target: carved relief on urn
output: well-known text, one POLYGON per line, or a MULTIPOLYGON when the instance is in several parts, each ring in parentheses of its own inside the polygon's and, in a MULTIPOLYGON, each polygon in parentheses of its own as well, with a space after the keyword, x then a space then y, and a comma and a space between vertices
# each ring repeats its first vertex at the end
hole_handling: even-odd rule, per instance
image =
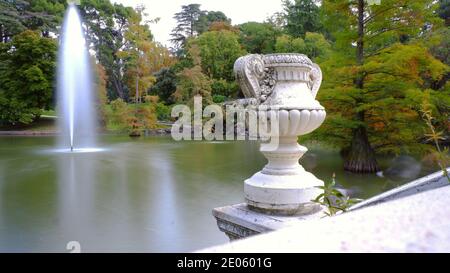
POLYGON ((260 150, 268 160, 268 164, 260 171, 245 181, 244 191, 247 204, 252 208, 270 213, 289 214, 306 214, 318 211, 321 207, 311 202, 322 191, 316 187, 322 186, 323 182, 310 173, 305 171, 298 161, 307 150, 307 148, 299 145, 297 141, 298 136, 312 132, 320 126, 325 119, 326 114, 325 110, 315 98, 320 87, 322 79, 322 74, 319 66, 315 64, 306 56, 302 54, 282 54, 256 55, 252 54, 239 58, 235 64, 235 74, 248 103, 254 104, 265 111, 276 112, 278 119, 278 132, 270 137, 279 137, 279 144, 275 150, 262 142, 260 150))

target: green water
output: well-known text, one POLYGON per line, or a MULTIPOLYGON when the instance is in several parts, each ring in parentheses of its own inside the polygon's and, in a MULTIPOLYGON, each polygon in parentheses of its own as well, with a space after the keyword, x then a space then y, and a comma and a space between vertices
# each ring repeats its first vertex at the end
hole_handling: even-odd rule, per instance
MULTIPOLYGON (((215 207, 243 202, 243 180, 262 168, 266 161, 258 151, 258 144, 254 142, 176 142, 167 137, 155 137, 133 140, 125 136, 103 136, 101 140, 103 151, 95 153, 65 154, 52 151, 56 140, 52 137, 0 137, 0 252, 21 252, 67 252, 66 245, 69 241, 79 241, 83 252, 99 251, 130 252, 173 252, 190 251, 227 242, 227 237, 217 229, 211 210, 215 207)), ((329 181, 332 173, 336 172, 338 183, 351 190, 353 196, 365 198, 402 184, 406 181, 393 181, 373 175, 356 175, 342 172, 342 161, 337 152, 313 146, 303 160, 304 166, 323 180, 329 181)))

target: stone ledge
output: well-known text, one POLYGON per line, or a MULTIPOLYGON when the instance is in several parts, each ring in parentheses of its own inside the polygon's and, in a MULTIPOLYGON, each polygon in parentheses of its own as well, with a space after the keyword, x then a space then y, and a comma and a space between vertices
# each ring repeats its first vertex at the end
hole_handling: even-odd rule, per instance
POLYGON ((227 235, 232 240, 239 239, 288 227, 305 220, 316 219, 320 218, 324 216, 322 212, 307 215, 285 216, 270 215, 262 213, 249 209, 246 203, 242 203, 234 205, 221 207, 213 209, 213 216, 216 218, 219 229, 227 235))

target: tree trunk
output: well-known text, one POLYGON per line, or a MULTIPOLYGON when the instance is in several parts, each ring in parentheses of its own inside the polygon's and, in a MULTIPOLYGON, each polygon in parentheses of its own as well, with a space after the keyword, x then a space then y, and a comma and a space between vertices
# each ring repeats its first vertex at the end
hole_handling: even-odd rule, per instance
POLYGON ((356 55, 358 65, 363 65, 364 61, 364 11, 365 5, 364 0, 358 0, 358 30, 357 51, 357 57, 356 55))
POLYGON ((125 96, 123 90, 120 85, 120 82, 116 79, 117 78, 113 76, 113 81, 116 91, 116 92, 119 97, 120 98, 124 100, 125 100, 125 96))
POLYGON ((139 100, 139 79, 140 78, 136 77, 136 88, 135 101, 136 105, 138 104, 139 100))
POLYGON ((379 171, 379 168, 376 160, 374 151, 370 145, 368 138, 367 131, 365 127, 359 127, 353 131, 353 136, 351 145, 345 160, 344 167, 345 170, 358 173, 371 173, 379 171))
MULTIPOLYGON (((360 173, 369 173, 376 172, 379 170, 377 162, 375 157, 375 153, 370 144, 369 141, 366 128, 362 125, 352 131, 352 139, 350 148, 345 157, 344 169, 348 171, 360 173)), ((358 35, 356 57, 357 64, 361 67, 364 63, 364 0, 358 0, 358 35)), ((355 80, 355 86, 359 89, 364 89, 364 76, 362 72, 359 72, 355 80)), ((355 119, 364 123, 365 115, 364 111, 358 111, 356 115, 355 119)))

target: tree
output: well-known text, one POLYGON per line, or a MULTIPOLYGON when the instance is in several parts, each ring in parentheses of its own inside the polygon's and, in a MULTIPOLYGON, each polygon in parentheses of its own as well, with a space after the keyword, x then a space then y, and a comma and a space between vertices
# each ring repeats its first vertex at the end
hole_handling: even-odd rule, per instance
POLYGON ((124 50, 120 52, 119 56, 126 60, 125 73, 125 79, 130 91, 130 96, 135 98, 136 103, 141 102, 141 98, 147 94, 148 89, 152 86, 155 81, 154 73, 155 73, 164 67, 168 67, 173 63, 173 59, 167 49, 158 43, 153 41, 149 27, 146 23, 142 24, 142 19, 145 14, 143 6, 136 8, 136 13, 131 16, 129 20, 129 27, 125 34, 126 42, 124 50))
POLYGON ((150 94, 159 96, 162 101, 168 104, 173 104, 174 102, 172 95, 176 90, 177 86, 176 82, 177 78, 175 71, 171 68, 163 68, 155 74, 156 81, 154 85, 150 88, 150 94))
POLYGON ((172 37, 170 41, 174 44, 175 51, 182 49, 185 45, 188 38, 198 35, 199 31, 198 27, 199 25, 199 18, 205 14, 205 12, 201 10, 199 4, 190 4, 188 5, 183 5, 181 11, 175 14, 174 18, 177 22, 176 27, 172 30, 171 37, 172 37))
POLYGON ((36 30, 40 30, 45 38, 50 36, 50 32, 58 33, 58 26, 60 26, 62 22, 64 13, 66 9, 67 5, 67 1, 63 0, 28 0, 29 4, 29 8, 31 15, 27 21, 26 25, 28 29, 36 30))
POLYGON ((28 29, 41 31, 44 37, 48 37, 51 31, 56 32, 56 28, 60 25, 66 5, 66 0, 13 0, 0 0, 0 42, 7 42, 14 36, 28 29))
POLYGON ((107 117, 106 106, 108 102, 106 84, 107 86, 107 77, 106 72, 104 68, 100 63, 96 64, 93 62, 95 69, 96 73, 95 74, 95 90, 97 91, 96 102, 96 106, 99 119, 99 123, 104 127, 106 127, 107 123, 107 117))
POLYGON ((314 33, 306 32, 305 39, 299 38, 295 38, 286 34, 278 37, 275 45, 275 51, 281 53, 301 53, 306 55, 314 60, 324 59, 330 55, 331 51, 331 45, 325 38, 322 34, 318 33, 314 33))
POLYGON ((141 102, 141 98, 144 96, 155 81, 154 73, 155 73, 164 67, 168 67, 173 64, 173 59, 167 49, 153 40, 151 32, 147 23, 142 21, 145 15, 143 6, 136 8, 136 12, 129 18, 129 25, 125 35, 126 42, 123 50, 118 55, 126 61, 125 72, 125 79, 130 91, 130 96, 135 98, 136 103, 141 102))
POLYGON ((7 42, 15 35, 26 30, 26 28, 24 25, 23 18, 21 18, 21 12, 24 12, 28 6, 28 1, 20 0, 15 2, 3 0, 0 3, 0 28, 1 42, 7 42))
POLYGON ((438 13, 441 18, 445 20, 445 22, 446 26, 450 26, 450 0, 439 0, 440 4, 439 3, 438 13))
POLYGON ((128 28, 124 36, 126 41, 124 45, 124 49, 117 54, 117 55, 126 61, 125 70, 125 80, 128 87, 130 97, 134 97, 136 105, 140 101, 141 97, 146 93, 148 89, 154 81, 154 78, 151 72, 151 66, 147 59, 148 55, 151 54, 152 42, 152 35, 147 24, 141 25, 142 19, 144 15, 144 7, 140 5, 135 12, 130 15, 128 28))
POLYGON ((193 104, 193 98, 196 96, 201 96, 203 100, 203 104, 206 105, 210 104, 212 102, 211 93, 211 81, 206 75, 202 73, 202 68, 198 65, 191 68, 186 68, 178 74, 178 81, 177 88, 173 96, 174 100, 178 103, 184 103, 193 104))
POLYGON ((268 17, 265 21, 265 23, 271 24, 273 28, 281 32, 283 30, 287 23, 286 22, 286 17, 284 13, 282 12, 275 12, 275 13, 269 16, 268 17))
POLYGON ((110 123, 116 128, 120 130, 124 130, 129 129, 129 125, 130 113, 127 103, 122 100, 123 99, 118 98, 110 103, 111 109, 111 111, 108 116, 108 122, 110 123))
POLYGON ((28 124, 41 114, 41 109, 49 108, 52 101, 54 86, 54 73, 56 66, 56 58, 57 44, 55 40, 50 38, 41 37, 39 33, 28 30, 15 36, 11 41, 0 45, 0 122, 13 124, 20 123, 28 124))
POLYGON ((209 30, 212 24, 215 23, 220 22, 225 23, 229 25, 231 25, 231 19, 226 16, 223 12, 219 11, 204 11, 199 17, 197 22, 195 23, 196 29, 199 35, 209 30))
POLYGON ((320 12, 319 8, 314 0, 283 0, 283 5, 285 16, 286 25, 285 26, 286 32, 290 35, 296 38, 305 36, 306 32, 320 32, 322 28, 320 20, 320 12))
POLYGON ((423 124, 419 124, 418 107, 422 93, 427 88, 424 84, 426 78, 437 80, 443 76, 448 68, 430 54, 420 41, 420 37, 425 32, 439 25, 439 20, 434 13, 436 6, 433 0, 402 1, 384 0, 382 5, 369 5, 363 0, 351 2, 344 0, 323 2, 326 26, 335 40, 333 56, 321 64, 324 72, 326 81, 319 95, 328 110, 329 116, 321 131, 326 136, 342 146, 345 157, 344 169, 355 172, 375 172, 379 169, 374 152, 391 152, 398 153, 419 147, 417 143, 423 124))
POLYGON ((211 31, 204 33, 197 38, 190 41, 187 47, 191 47, 193 46, 198 47, 199 53, 201 60, 200 64, 202 68, 203 73, 209 77, 215 79, 224 79, 228 81, 234 81, 233 66, 236 59, 245 54, 245 53, 238 41, 238 37, 235 33, 228 31, 211 31))
POLYGON ((190 56, 192 63, 192 67, 185 67, 182 71, 177 74, 178 81, 176 91, 172 95, 174 101, 178 103, 186 103, 193 104, 193 100, 195 96, 201 96, 203 101, 203 105, 207 105, 212 102, 211 91, 211 81, 209 77, 202 72, 200 53, 199 47, 195 44, 191 44, 188 48, 188 56, 190 56))
POLYGON ((285 34, 277 38, 275 46, 275 51, 281 53, 304 53, 305 51, 306 46, 305 41, 301 38, 295 38, 289 35, 285 34))
POLYGON ((237 98, 238 96, 239 91, 239 87, 236 81, 227 81, 223 79, 213 79, 211 85, 211 93, 213 97, 213 98, 219 96, 225 98, 237 98))
POLYGON ((235 34, 239 34, 240 32, 239 28, 231 25, 230 23, 223 21, 215 21, 217 22, 212 22, 209 26, 208 32, 209 31, 227 31, 235 33, 235 34))
POLYGON ((90 44, 95 52, 98 60, 105 69, 108 78, 107 87, 109 100, 113 100, 119 97, 125 100, 129 96, 123 78, 123 73, 125 62, 117 55, 123 48, 126 41, 124 36, 129 24, 129 18, 135 12, 132 8, 117 4, 113 4, 108 0, 82 0, 80 7, 80 12, 84 20, 90 44))
POLYGON ((214 23, 221 22, 225 26, 231 26, 231 19, 226 16, 222 11, 205 11, 200 9, 200 4, 190 4, 188 5, 183 5, 181 11, 175 14, 174 18, 177 22, 176 27, 172 30, 171 37, 172 37, 170 41, 174 44, 173 50, 178 56, 182 56, 185 52, 184 49, 189 38, 196 37, 201 34, 210 30, 210 28, 214 23))
MULTIPOLYGON (((448 119, 450 112, 449 104, 450 106, 450 70, 442 78, 434 81, 432 80, 428 80, 428 87, 433 90, 429 90, 431 105, 436 107, 435 108, 432 114, 434 118, 432 119, 436 121, 433 125, 440 131, 444 132, 443 138, 450 139, 450 120, 448 119)), ((431 54, 436 58, 448 66, 450 66, 450 27, 443 27, 431 33, 424 38, 431 54)))
POLYGON ((266 23, 249 22, 242 24, 238 26, 241 32, 239 40, 247 52, 258 54, 262 54, 273 53, 275 50, 275 45, 277 38, 281 35, 281 31, 276 29, 272 24, 266 23))
POLYGON ((324 35, 320 33, 316 33, 308 32, 305 35, 305 51, 308 56, 313 59, 317 61, 319 61, 319 59, 324 59, 328 57, 330 55, 331 51, 331 45, 324 36, 324 35))

